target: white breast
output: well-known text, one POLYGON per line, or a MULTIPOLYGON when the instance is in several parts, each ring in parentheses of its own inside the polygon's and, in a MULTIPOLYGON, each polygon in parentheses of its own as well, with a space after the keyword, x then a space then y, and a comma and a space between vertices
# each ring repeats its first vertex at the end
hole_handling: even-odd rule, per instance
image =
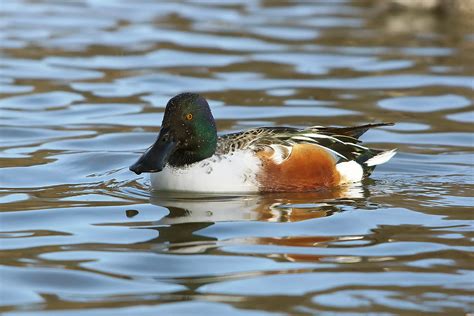
POLYGON ((243 150, 229 154, 218 156, 213 156, 202 161, 180 168, 175 168, 167 166, 160 172, 151 174, 152 189, 160 191, 181 191, 204 192, 258 192, 258 187, 256 178, 261 166, 261 161, 256 156, 253 151, 243 150))

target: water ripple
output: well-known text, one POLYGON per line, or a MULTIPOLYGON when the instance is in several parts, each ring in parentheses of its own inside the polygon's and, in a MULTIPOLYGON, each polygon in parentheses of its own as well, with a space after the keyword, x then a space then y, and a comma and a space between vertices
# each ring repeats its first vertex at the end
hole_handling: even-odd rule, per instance
POLYGON ((2 136, 0 190, 0 279, 0 313, 7 315, 106 315, 207 314, 211 315, 412 314, 465 314, 472 311, 472 204, 473 181, 472 92, 472 18, 454 8, 448 12, 391 11, 388 5, 349 0, 325 1, 180 0, 175 2, 109 0, 39 1, 11 0, 0 5, 0 120, 2 136), (209 101, 220 133, 261 126, 357 125, 372 122, 396 122, 395 126, 372 129, 361 138, 370 147, 385 149, 398 148, 398 154, 363 183, 305 193, 253 194, 204 194, 152 192, 148 176, 132 174, 127 168, 155 140, 167 101, 175 94, 186 91, 201 92, 209 101))

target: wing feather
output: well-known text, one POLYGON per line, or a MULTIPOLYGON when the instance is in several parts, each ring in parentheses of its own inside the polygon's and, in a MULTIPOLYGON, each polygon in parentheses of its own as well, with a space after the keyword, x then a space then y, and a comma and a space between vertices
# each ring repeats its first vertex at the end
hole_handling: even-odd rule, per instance
POLYGON ((289 127, 265 127, 257 128, 235 133, 227 134, 219 137, 216 153, 223 154, 238 150, 247 149, 257 151, 271 148, 274 152, 274 159, 281 162, 288 158, 291 153, 291 148, 296 144, 302 144, 307 143, 319 146, 327 150, 340 160, 345 161, 356 160, 360 160, 364 161, 379 154, 382 151, 370 149, 361 145, 357 138, 370 128, 382 126, 393 125, 393 123, 376 123, 352 127, 326 127, 316 126, 300 129, 289 127))

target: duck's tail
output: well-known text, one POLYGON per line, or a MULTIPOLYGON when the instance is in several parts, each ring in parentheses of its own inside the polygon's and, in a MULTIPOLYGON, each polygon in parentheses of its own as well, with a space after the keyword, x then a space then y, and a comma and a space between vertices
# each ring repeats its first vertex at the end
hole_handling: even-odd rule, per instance
POLYGON ((384 122, 382 123, 372 123, 363 125, 348 127, 324 127, 316 126, 312 127, 320 132, 327 133, 333 135, 340 135, 349 136, 357 139, 367 131, 372 128, 386 126, 391 126, 395 124, 391 122, 384 122))
POLYGON ((363 172, 365 177, 370 176, 376 166, 384 163, 390 160, 396 153, 396 149, 389 150, 387 151, 383 151, 371 149, 364 154, 360 155, 356 160, 357 163, 362 166, 363 172))

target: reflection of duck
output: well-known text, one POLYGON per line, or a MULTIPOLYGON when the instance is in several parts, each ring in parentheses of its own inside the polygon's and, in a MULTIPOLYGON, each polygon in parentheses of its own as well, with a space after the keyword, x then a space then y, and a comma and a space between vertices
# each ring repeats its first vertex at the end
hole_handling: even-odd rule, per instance
POLYGON ((130 169, 138 174, 145 172, 153 172, 151 179, 153 189, 160 190, 206 192, 240 192, 309 191, 324 187, 334 187, 342 184, 360 181, 364 177, 370 175, 376 165, 386 162, 396 153, 392 150, 384 152, 361 146, 357 138, 370 128, 389 124, 383 123, 344 128, 326 127, 313 127, 302 129, 286 127, 274 127, 258 128, 218 137, 213 116, 205 99, 197 94, 185 93, 174 97, 167 103, 161 130, 157 140, 147 151, 130 169))
MULTIPOLYGON (((349 187, 344 187, 305 193, 273 193, 257 195, 215 195, 177 192, 169 193, 154 193, 150 200, 151 203, 168 209, 170 214, 154 222, 146 224, 146 229, 155 229, 159 232, 158 236, 151 244, 149 240, 146 245, 153 245, 151 249, 158 252, 191 254, 202 253, 225 245, 240 244, 293 246, 302 247, 325 247, 328 243, 340 238, 329 236, 294 236, 264 237, 246 236, 242 238, 220 239, 199 234, 199 231, 213 225, 217 222, 244 221, 289 222, 296 222, 329 216, 338 212, 343 211, 345 207, 366 205, 369 193, 363 186, 353 185, 349 187)), ((319 256, 308 254, 281 253, 271 255, 272 260, 287 261, 319 261, 319 256)), ((139 215, 139 210, 128 210, 125 215, 130 218, 139 215)))
POLYGON ((286 193, 275 193, 259 195, 240 195, 214 196, 183 193, 177 192, 173 194, 167 193, 166 196, 157 193, 150 199, 151 203, 168 208, 170 213, 156 223, 159 224, 170 225, 186 223, 220 222, 227 221, 257 221, 280 222, 295 222, 320 217, 328 216, 341 210, 344 205, 349 205, 365 200, 367 193, 362 186, 353 185, 321 190, 314 192, 286 193))

